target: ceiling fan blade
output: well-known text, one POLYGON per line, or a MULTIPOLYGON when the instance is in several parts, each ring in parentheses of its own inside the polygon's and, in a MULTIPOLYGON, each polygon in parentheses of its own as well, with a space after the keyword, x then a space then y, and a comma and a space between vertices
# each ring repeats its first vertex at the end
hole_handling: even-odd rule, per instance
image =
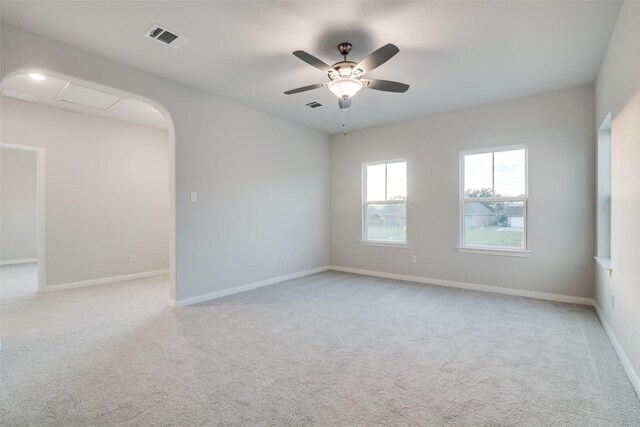
POLYGON ((386 62, 399 52, 398 47, 390 43, 378 49, 362 60, 355 68, 356 70, 358 69, 362 70, 362 74, 366 73, 376 68, 386 62))
POLYGON ((332 70, 331 66, 314 56, 302 50, 298 50, 292 53, 300 59, 312 66, 324 72, 329 72, 332 70))
POLYGON ((316 89, 324 86, 324 83, 317 83, 319 84, 315 84, 307 86, 301 87, 284 92, 284 94, 288 95, 316 89))
POLYGON ((352 98, 349 98, 345 100, 340 98, 338 100, 340 109, 345 109, 350 107, 352 102, 352 98))
POLYGON ((374 79, 370 80, 362 81, 367 83, 366 87, 372 89, 389 92, 402 93, 406 92, 409 88, 409 85, 402 83, 392 81, 384 80, 379 80, 374 79))

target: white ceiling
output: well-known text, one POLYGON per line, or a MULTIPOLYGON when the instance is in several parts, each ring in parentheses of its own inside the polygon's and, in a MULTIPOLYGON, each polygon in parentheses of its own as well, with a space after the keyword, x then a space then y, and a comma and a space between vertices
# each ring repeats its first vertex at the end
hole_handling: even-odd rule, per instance
POLYGON ((162 1, 101 1, 62 2, 3 1, 2 21, 45 36, 222 96, 289 120, 329 133, 340 133, 341 114, 335 97, 325 88, 285 97, 282 91, 327 80, 326 75, 290 54, 295 50, 304 50, 331 64, 341 59, 335 47, 342 40, 354 44, 350 59, 357 61, 389 41, 400 47, 400 54, 366 76, 409 83, 412 87, 404 95, 364 89, 353 98, 353 107, 346 111, 348 129, 357 129, 590 83, 594 81, 620 7, 619 1, 472 1, 468 2, 338 1, 315 2, 301 1, 220 1, 216 2, 162 1), (164 25, 190 40, 182 47, 174 49, 144 37, 145 32, 154 24, 164 25), (325 106, 313 110, 304 105, 316 100, 325 106))
POLYGON ((160 112, 152 106, 139 100, 126 98, 71 83, 63 80, 48 76, 46 80, 34 80, 24 73, 6 78, 0 87, 0 95, 38 103, 52 107, 124 121, 163 129, 167 128, 166 121, 160 112))

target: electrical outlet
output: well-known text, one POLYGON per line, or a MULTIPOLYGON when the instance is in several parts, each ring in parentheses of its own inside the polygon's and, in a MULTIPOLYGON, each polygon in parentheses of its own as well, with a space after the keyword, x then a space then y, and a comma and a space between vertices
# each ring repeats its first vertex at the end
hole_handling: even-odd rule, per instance
POLYGON ((615 295, 612 294, 611 297, 611 308, 614 309, 615 309, 615 295))
POLYGON ((413 264, 417 264, 417 255, 416 257, 415 255, 411 257, 411 263, 413 264))
POLYGON ((274 267, 275 266, 278 264, 278 258, 274 256, 272 259, 272 263, 274 267))
POLYGON ((137 256, 134 254, 133 253, 130 257, 130 262, 132 263, 136 263, 137 261, 137 256))
POLYGON ((198 196, 197 192, 191 192, 190 195, 190 201, 193 202, 197 202, 198 200, 198 196))
POLYGON ((290 264, 291 262, 291 257, 290 255, 286 255, 285 260, 286 264, 290 264))

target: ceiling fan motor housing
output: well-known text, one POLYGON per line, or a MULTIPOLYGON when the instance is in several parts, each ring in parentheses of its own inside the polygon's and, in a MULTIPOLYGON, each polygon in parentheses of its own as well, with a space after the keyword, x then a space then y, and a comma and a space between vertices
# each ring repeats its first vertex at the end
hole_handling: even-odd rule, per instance
POLYGON ((332 65, 332 70, 328 72, 328 75, 331 80, 334 80, 343 77, 347 77, 352 76, 354 70, 358 63, 351 61, 342 61, 336 63, 332 65))
POLYGON ((352 61, 347 61, 347 56, 352 48, 352 44, 347 42, 341 42, 337 47, 341 55, 343 55, 344 59, 343 61, 335 63, 332 67, 333 70, 328 73, 330 79, 333 80, 343 77, 351 77, 355 67, 357 64, 352 61))

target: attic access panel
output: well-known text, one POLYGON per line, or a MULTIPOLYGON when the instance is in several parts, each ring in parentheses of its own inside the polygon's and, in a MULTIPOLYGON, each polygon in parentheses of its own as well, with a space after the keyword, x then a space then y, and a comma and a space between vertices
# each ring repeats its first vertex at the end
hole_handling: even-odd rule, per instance
POLYGON ((58 98, 59 101, 71 103, 95 109, 106 111, 115 106, 122 98, 118 96, 73 84, 69 84, 61 93, 58 98))

